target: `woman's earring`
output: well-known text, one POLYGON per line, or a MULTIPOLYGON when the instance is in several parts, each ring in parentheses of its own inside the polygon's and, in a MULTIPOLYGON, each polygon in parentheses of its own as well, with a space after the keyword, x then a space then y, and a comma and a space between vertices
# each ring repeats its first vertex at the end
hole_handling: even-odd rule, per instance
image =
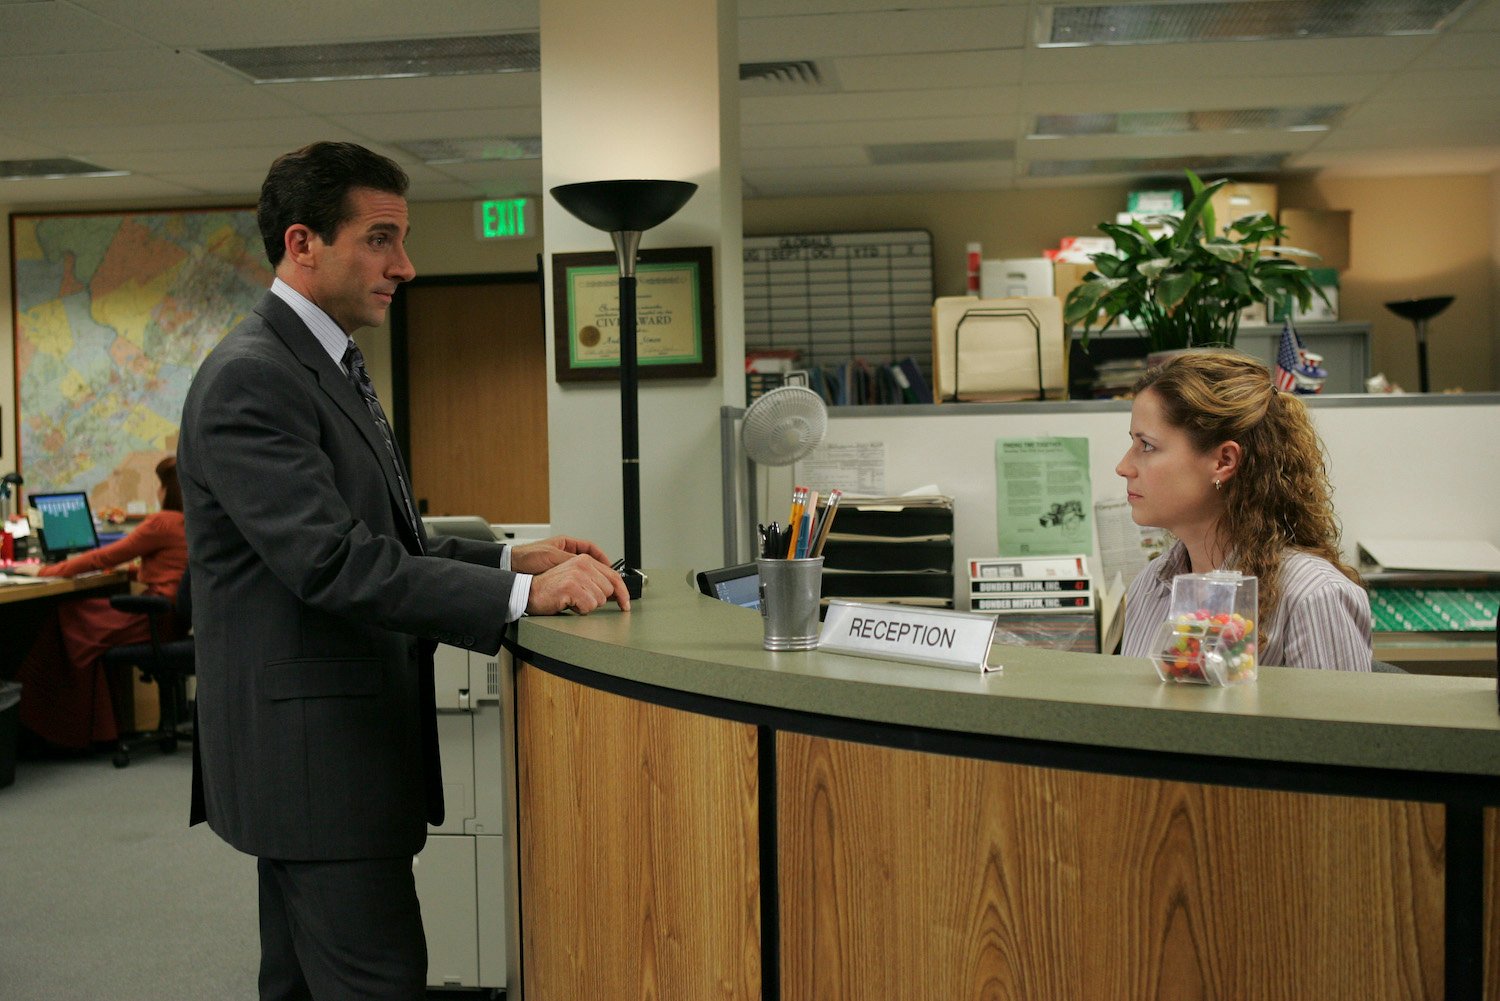
POLYGON ((1216 478, 1214 481, 1214 486, 1216 490, 1221 490, 1222 485, 1221 480, 1216 478))

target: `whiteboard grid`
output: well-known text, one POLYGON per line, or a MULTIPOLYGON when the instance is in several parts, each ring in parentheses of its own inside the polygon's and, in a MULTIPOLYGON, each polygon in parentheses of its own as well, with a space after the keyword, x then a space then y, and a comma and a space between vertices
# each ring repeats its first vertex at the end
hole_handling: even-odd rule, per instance
POLYGON ((927 231, 906 230, 881 232, 745 237, 743 253, 746 352, 793 349, 800 353, 798 367, 835 367, 855 359, 883 365, 911 357, 931 383, 931 313, 933 298, 932 239, 927 231))

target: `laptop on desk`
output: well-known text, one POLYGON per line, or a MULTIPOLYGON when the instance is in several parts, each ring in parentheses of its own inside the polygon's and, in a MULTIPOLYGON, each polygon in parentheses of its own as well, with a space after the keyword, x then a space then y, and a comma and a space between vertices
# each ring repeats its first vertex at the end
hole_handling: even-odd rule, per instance
POLYGON ((37 509, 42 524, 37 534, 44 563, 55 563, 76 554, 98 548, 100 543, 86 492, 75 492, 33 493, 28 495, 29 505, 37 509))

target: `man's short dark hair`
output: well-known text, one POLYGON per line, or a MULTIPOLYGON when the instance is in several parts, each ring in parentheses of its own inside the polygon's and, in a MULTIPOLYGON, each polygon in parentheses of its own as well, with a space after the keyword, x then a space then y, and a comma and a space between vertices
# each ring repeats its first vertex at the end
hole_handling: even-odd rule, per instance
POLYGON ((271 166, 261 190, 256 218, 271 267, 277 267, 285 253, 285 231, 294 224, 305 224, 326 243, 332 242, 340 225, 350 218, 349 190, 363 187, 404 197, 410 181, 401 167, 389 159, 353 143, 319 141, 279 157, 271 166))

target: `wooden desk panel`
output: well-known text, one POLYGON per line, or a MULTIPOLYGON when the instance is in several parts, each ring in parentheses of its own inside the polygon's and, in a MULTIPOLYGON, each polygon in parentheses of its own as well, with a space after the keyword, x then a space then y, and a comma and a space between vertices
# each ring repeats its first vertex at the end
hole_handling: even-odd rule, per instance
POLYGON ((27 583, 0 585, 0 605, 22 603, 47 598, 59 598, 77 595, 86 595, 91 592, 110 593, 124 589, 130 580, 124 571, 111 571, 79 578, 58 578, 44 579, 39 583, 27 583))
POLYGON ((920 1001, 959 998, 1132 998, 1437 999, 1443 997, 1443 807, 1439 805, 1234 788, 1054 770, 905 751, 781 732, 777 742, 783 1000, 888 997, 920 1001))
POLYGON ((524 993, 528 1001, 569 1001, 587 998, 760 999, 761 987, 757 742, 755 727, 639 702, 575 684, 522 663, 516 677, 518 788, 524 993))

